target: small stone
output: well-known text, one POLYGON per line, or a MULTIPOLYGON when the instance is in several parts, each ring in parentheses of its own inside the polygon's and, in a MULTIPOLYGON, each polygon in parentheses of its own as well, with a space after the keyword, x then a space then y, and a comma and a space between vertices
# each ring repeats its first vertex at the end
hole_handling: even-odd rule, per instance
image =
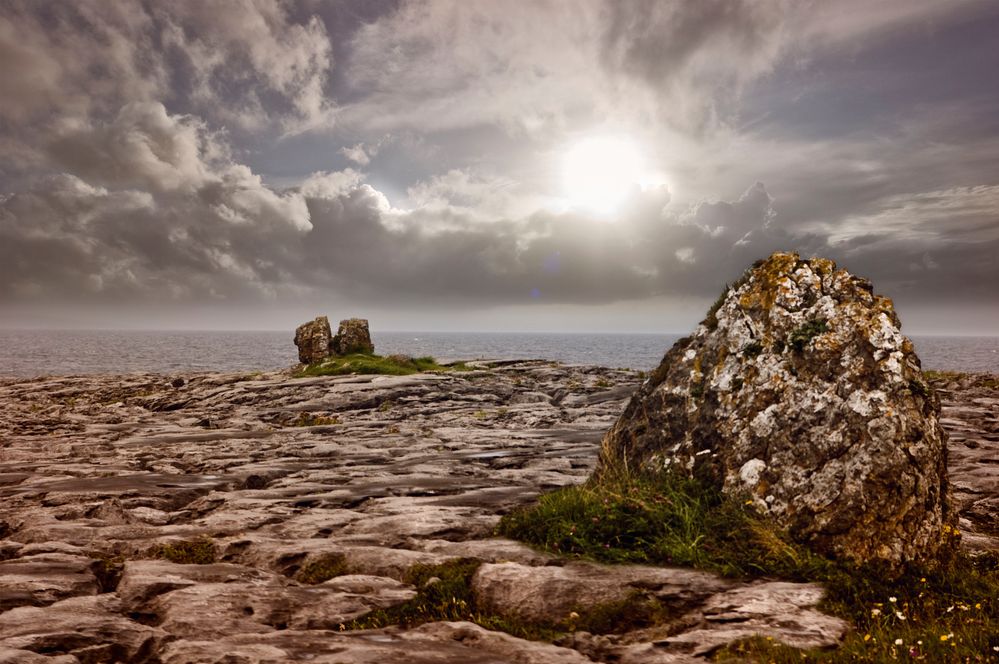
POLYGON ((332 337, 330 325, 327 316, 319 316, 313 321, 302 324, 296 329, 294 341, 298 349, 299 361, 304 364, 311 364, 319 362, 330 356, 332 337))
POLYGON ((181 377, 176 377, 171 382, 171 386, 175 388, 180 388, 184 386, 187 382, 181 377))
POLYGON ((355 353, 362 353, 369 354, 374 353, 374 346, 370 337, 367 319, 352 318, 340 321, 338 331, 329 346, 335 355, 347 355, 355 353))

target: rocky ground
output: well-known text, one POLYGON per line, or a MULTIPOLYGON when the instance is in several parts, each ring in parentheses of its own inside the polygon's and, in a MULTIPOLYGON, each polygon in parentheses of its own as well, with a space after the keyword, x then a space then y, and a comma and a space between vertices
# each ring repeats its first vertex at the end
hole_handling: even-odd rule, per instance
MULTIPOLYGON (((566 563, 492 534, 501 514, 544 491, 584 480, 596 461, 598 444, 641 379, 636 372, 522 361, 480 364, 480 370, 408 376, 293 378, 292 373, 100 376, 0 380, 0 662, 327 662, 542 663, 546 662, 695 662, 721 645, 759 632, 802 647, 834 644, 848 626, 815 610, 822 591, 813 585, 768 581, 739 583, 696 570, 566 563), (416 594, 402 579, 415 563, 437 564, 463 557, 482 559, 472 583, 479 609, 525 621, 565 622, 577 609, 643 595, 671 608, 673 616, 658 626, 616 635, 576 632, 552 644, 525 640, 465 622, 434 622, 409 629, 349 630, 349 622, 378 608, 398 605, 416 594), (161 558, 181 542, 208 543, 211 564, 178 564, 161 558), (339 574, 318 584, 309 574, 326 566, 339 574)), ((994 379, 945 377, 937 381, 950 440, 950 475, 961 507, 965 546, 999 549, 999 392, 994 379)))

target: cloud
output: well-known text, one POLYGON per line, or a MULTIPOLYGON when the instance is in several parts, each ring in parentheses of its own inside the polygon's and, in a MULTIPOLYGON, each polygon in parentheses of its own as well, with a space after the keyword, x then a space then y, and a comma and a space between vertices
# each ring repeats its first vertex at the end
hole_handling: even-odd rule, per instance
POLYGON ((361 166, 369 165, 372 156, 369 156, 370 148, 367 152, 363 143, 359 143, 353 146, 345 147, 341 148, 339 152, 345 156, 349 160, 361 166))
POLYGON ((86 0, 70 3, 45 3, 11 0, 0 17, 0 93, 6 100, 0 109, 0 118, 19 123, 44 123, 54 119, 98 119, 116 114, 121 106, 131 102, 160 101, 220 122, 257 130, 276 124, 282 132, 291 133, 332 126, 336 109, 326 94, 332 65, 331 45, 323 23, 314 16, 296 23, 285 3, 251 0, 228 0, 210 3, 186 2, 148 4, 86 0))
POLYGON ((370 128, 395 129, 417 126, 439 130, 488 123, 530 133, 594 122, 605 116, 665 120, 685 127, 702 126, 722 115, 721 105, 735 99, 741 85, 770 70, 780 51, 785 4, 777 0, 762 2, 619 2, 527 3, 512 11, 505 4, 479 0, 459 3, 432 1, 402 3, 398 10, 364 26, 353 36, 348 82, 361 99, 343 108, 345 122, 370 128))
POLYGON ((999 14, 972 0, 943 9, 928 0, 901 3, 680 2, 586 0, 526 3, 419 1, 371 3, 346 18, 344 7, 306 0, 139 3, 90 0, 64 4, 9 0, 0 23, 0 303, 66 300, 115 303, 321 302, 332 296, 400 306, 608 303, 672 296, 709 297, 753 260, 780 248, 832 256, 892 294, 945 300, 954 294, 994 304, 988 285, 999 281, 997 226, 999 146, 991 74, 999 64, 990 31, 999 14), (630 136, 669 188, 636 189, 611 222, 569 209, 557 199, 560 159, 574 140, 602 133, 630 136))
POLYGON ((304 196, 297 192, 277 192, 265 185, 257 173, 228 157, 228 147, 206 131, 202 124, 187 116, 169 115, 161 105, 152 102, 127 105, 110 124, 71 125, 51 143, 52 159, 75 171, 41 178, 30 188, 0 198, 0 254, 3 298, 19 299, 40 294, 53 299, 82 297, 124 302, 145 298, 192 301, 219 299, 272 297, 298 287, 287 268, 293 265, 301 240, 312 228, 304 196))

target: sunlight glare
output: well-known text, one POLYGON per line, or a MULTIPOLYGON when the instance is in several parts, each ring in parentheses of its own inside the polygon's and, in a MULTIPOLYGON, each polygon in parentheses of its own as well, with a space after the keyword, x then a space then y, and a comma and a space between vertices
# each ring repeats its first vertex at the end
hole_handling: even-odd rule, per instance
POLYGON ((572 146, 565 154, 563 164, 563 177, 564 193, 572 206, 606 216, 618 210, 632 192, 640 187, 643 176, 643 159, 635 143, 627 138, 603 136, 583 139, 572 146))

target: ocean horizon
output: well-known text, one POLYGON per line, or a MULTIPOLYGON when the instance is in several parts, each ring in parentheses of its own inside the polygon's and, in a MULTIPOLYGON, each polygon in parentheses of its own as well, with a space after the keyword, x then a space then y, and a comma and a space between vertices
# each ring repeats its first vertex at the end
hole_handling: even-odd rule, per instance
MULTIPOLYGON (((264 331, 24 330, 0 330, 0 376, 9 377, 146 372, 167 373, 207 371, 260 371, 284 368, 298 363, 292 332, 264 331)), ((431 355, 442 361, 465 359, 549 359, 566 363, 649 370, 658 365, 665 353, 683 335, 640 333, 546 333, 428 332, 372 332, 373 341, 379 354, 431 355)), ((911 337, 925 369, 999 374, 999 337, 915 335, 911 337)))

